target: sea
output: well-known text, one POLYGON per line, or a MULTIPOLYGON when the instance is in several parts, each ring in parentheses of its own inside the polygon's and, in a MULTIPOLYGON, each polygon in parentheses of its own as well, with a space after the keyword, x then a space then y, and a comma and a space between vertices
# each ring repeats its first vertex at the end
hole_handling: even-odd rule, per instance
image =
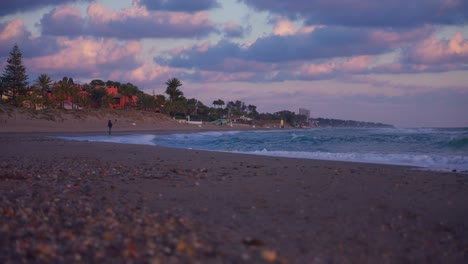
POLYGON ((405 165, 434 170, 468 172, 468 128, 311 128, 313 129, 284 130, 226 131, 162 134, 138 134, 118 135, 72 136, 58 137, 67 140, 73 140, 163 146, 177 148, 239 153, 294 158, 358 162, 384 164, 405 165))

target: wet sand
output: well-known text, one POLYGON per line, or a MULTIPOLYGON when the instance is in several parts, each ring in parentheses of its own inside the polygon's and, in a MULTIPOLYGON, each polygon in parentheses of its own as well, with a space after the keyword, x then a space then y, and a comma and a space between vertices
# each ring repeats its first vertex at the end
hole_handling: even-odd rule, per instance
POLYGON ((281 158, 186 150, 149 146, 67 141, 51 138, 46 134, 33 135, 7 133, 0 136, 0 263, 40 262, 151 263, 468 263, 468 174, 425 171, 407 167, 281 158))

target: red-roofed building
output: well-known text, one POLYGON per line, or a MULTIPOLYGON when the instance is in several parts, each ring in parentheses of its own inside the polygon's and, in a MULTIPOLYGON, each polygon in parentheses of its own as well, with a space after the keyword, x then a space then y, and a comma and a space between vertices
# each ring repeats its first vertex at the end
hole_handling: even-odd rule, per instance
POLYGON ((134 96, 124 96, 119 93, 117 87, 108 87, 106 86, 105 88, 107 92, 112 98, 112 102, 109 106, 110 108, 117 109, 121 109, 129 107, 134 108, 132 107, 136 107, 137 101, 137 96, 133 95, 134 96))

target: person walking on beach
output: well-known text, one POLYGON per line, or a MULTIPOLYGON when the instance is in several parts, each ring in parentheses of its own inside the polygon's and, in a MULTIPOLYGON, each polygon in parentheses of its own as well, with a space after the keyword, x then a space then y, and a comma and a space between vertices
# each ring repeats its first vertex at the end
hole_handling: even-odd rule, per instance
POLYGON ((112 120, 108 120, 108 127, 109 131, 108 132, 110 136, 111 134, 111 130, 113 125, 111 121, 112 120))

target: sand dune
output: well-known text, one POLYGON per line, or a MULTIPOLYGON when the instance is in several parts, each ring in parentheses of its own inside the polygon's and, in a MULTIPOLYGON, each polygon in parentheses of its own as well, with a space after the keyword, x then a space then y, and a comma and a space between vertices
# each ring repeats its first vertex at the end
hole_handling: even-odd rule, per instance
POLYGON ((166 130, 208 130, 231 129, 252 129, 252 126, 234 124, 233 127, 227 126, 221 126, 213 124, 204 124, 200 126, 195 124, 187 124, 171 119, 169 116, 158 113, 154 113, 132 110, 114 110, 110 109, 92 110, 58 110, 54 109, 37 111, 5 107, 0 107, 0 132, 20 132, 24 133, 45 132, 100 132, 107 133, 107 121, 112 119, 113 125, 112 131, 117 132, 166 130))

